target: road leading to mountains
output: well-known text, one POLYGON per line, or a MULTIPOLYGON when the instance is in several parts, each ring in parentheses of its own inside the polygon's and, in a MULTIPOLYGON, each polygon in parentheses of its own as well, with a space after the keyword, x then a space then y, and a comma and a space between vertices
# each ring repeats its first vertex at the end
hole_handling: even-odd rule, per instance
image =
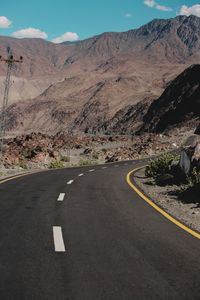
POLYGON ((200 291, 200 241, 168 221, 134 193, 126 181, 126 175, 132 169, 143 164, 139 162, 128 162, 100 166, 49 171, 18 178, 4 183, 0 185, 0 299, 7 300, 41 300, 111 300, 174 299, 178 300, 199 299, 200 291))

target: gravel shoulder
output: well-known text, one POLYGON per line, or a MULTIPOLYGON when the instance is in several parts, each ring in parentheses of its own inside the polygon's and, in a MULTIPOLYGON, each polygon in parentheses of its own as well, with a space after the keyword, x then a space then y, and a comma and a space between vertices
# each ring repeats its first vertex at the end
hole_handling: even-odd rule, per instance
POLYGON ((144 168, 135 173, 134 178, 135 182, 140 189, 155 203, 162 208, 167 212, 178 220, 185 224, 189 227, 199 232, 200 232, 200 202, 198 193, 186 192, 182 192, 180 187, 175 185, 168 185, 163 187, 161 186, 154 185, 152 180, 148 178, 145 178, 144 168))
POLYGON ((30 171, 30 170, 28 171, 30 172, 22 170, 10 169, 6 169, 0 168, 0 180, 1 180, 14 176, 23 174, 31 172, 30 171))

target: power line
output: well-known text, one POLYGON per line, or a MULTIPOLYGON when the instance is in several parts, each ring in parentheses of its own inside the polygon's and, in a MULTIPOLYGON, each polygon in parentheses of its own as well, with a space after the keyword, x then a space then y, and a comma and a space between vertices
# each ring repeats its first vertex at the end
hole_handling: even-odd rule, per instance
POLYGON ((5 82, 5 86, 3 98, 2 108, 0 116, 0 150, 1 156, 3 153, 3 148, 5 136, 6 126, 6 116, 8 104, 8 100, 10 87, 11 74, 13 67, 15 64, 16 63, 21 63, 23 62, 23 58, 21 55, 19 59, 14 59, 13 55, 8 52, 10 52, 10 48, 7 49, 8 53, 8 57, 6 58, 2 58, 4 57, 0 56, 0 62, 3 62, 7 64, 6 78, 5 82))

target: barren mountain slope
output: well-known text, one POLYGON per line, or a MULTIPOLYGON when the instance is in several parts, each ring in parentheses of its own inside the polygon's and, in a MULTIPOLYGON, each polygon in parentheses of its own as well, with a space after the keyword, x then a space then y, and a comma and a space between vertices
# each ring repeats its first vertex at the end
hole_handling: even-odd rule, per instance
POLYGON ((144 123, 142 127, 141 132, 145 131, 158 132, 162 132, 178 126, 184 126, 188 122, 193 121, 195 125, 195 120, 200 118, 200 113, 200 65, 193 65, 182 73, 171 83, 160 97, 152 103, 143 119, 144 123))
MULTIPOLYGON (((145 99, 157 99, 171 80, 200 57, 200 18, 192 16, 188 17, 180 16, 173 19, 165 20, 155 20, 138 29, 122 33, 106 33, 77 43, 58 45, 39 40, 23 40, 9 39, 9 43, 4 42, 3 46, 4 50, 8 44, 17 50, 16 54, 25 56, 24 63, 16 73, 20 77, 19 80, 27 80, 21 89, 13 87, 13 93, 17 94, 11 98, 22 100, 9 107, 9 121, 8 126, 11 131, 28 131, 32 129, 38 131, 46 131, 51 130, 55 132, 61 129, 72 129, 78 131, 89 131, 103 130, 106 126, 112 128, 113 121, 113 117, 120 111, 120 116, 125 116, 129 106, 133 107, 133 112, 136 104, 145 99), (33 92, 27 93, 26 100, 23 93, 29 84, 28 90, 33 92), (38 85, 34 84, 37 79, 38 85)), ((125 126, 120 127, 120 120, 118 120, 119 130, 125 126)), ((139 119, 144 114, 140 113, 139 119)), ((4 70, 0 70, 1 75, 4 70)))

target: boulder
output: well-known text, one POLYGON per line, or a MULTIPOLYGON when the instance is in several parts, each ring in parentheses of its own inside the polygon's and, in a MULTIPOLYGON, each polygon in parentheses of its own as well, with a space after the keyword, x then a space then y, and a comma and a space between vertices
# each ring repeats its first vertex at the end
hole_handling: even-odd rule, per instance
POLYGON ((186 147, 194 147, 198 144, 196 143, 200 143, 200 136, 196 134, 194 134, 190 136, 185 142, 183 146, 186 147))
POLYGON ((200 159, 200 142, 198 143, 197 143, 196 147, 194 149, 194 153, 192 157, 192 161, 199 161, 200 159))

